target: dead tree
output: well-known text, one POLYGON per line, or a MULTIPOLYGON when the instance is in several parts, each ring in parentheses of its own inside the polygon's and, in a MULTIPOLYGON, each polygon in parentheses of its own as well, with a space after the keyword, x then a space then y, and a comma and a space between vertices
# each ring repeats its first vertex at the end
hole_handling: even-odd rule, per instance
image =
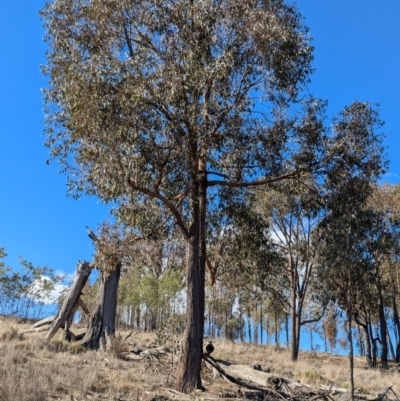
POLYGON ((49 325, 48 331, 45 337, 46 340, 50 340, 55 334, 59 328, 63 327, 68 331, 73 319, 75 313, 78 306, 82 304, 80 300, 80 296, 90 274, 93 266, 87 262, 78 262, 77 268, 73 283, 62 305, 50 326, 49 325))
POLYGON ((86 334, 81 343, 85 347, 91 349, 97 349, 105 344, 108 349, 111 344, 111 340, 115 333, 115 322, 117 301, 118 287, 121 270, 121 264, 119 263, 111 273, 104 272, 100 272, 99 285, 95 306, 90 318, 88 328, 86 334))
POLYGON ((106 348, 110 347, 112 339, 115 333, 115 324, 118 288, 121 271, 121 256, 119 255, 120 241, 118 236, 113 230, 109 230, 105 225, 99 238, 86 226, 89 237, 94 243, 96 250, 94 261, 100 272, 98 289, 95 306, 90 318, 87 331, 80 345, 90 349, 97 349, 101 347, 105 344, 106 348))

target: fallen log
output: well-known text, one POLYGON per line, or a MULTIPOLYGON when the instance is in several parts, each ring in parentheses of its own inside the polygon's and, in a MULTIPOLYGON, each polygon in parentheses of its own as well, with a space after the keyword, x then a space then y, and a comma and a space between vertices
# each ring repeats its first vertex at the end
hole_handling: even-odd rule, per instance
POLYGON ((35 328, 31 328, 33 327, 27 329, 22 332, 24 333, 29 333, 38 332, 47 331, 48 329, 48 325, 39 327, 35 328))
POLYGON ((56 316, 50 316, 52 317, 45 318, 37 322, 30 327, 33 329, 38 328, 42 326, 51 324, 54 321, 55 317, 56 316))
MULTIPOLYGON (((294 380, 273 375, 269 373, 254 369, 253 367, 245 365, 236 365, 223 361, 218 361, 208 355, 203 355, 203 359, 224 378, 231 382, 247 389, 261 391, 264 395, 265 399, 271 398, 275 399, 289 399, 295 401, 315 401, 319 399, 323 399, 327 401, 348 401, 349 393, 347 389, 330 386, 320 385, 320 389, 314 389, 294 380)), ((396 401, 400 401, 391 386, 384 391, 375 396, 368 396, 360 394, 356 391, 354 395, 354 400, 373 401, 381 401, 390 399, 387 396, 390 391, 394 394, 396 401)))
POLYGON ((23 333, 27 333, 44 331, 48 329, 48 327, 54 320, 55 316, 51 316, 43 319, 35 323, 29 328, 23 331, 23 333))
MULTIPOLYGON (((290 395, 282 391, 278 390, 273 390, 269 388, 264 384, 262 384, 239 377, 236 377, 229 373, 228 373, 226 367, 225 369, 220 366, 215 359, 208 355, 203 355, 203 359, 220 373, 223 377, 227 379, 231 382, 243 387, 253 390, 261 391, 267 396, 278 396, 278 398, 290 398, 290 395)), ((254 372, 258 372, 254 368, 254 372)), ((264 377, 264 383, 266 382, 264 377)))

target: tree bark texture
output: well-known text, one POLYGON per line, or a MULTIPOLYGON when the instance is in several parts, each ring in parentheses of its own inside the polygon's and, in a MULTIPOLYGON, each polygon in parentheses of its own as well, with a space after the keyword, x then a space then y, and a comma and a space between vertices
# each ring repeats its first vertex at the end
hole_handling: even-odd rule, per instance
POLYGON ((79 262, 77 266, 76 272, 72 286, 67 295, 63 303, 52 324, 51 324, 45 337, 46 340, 50 340, 55 334, 60 327, 64 326, 66 322, 72 322, 73 316, 76 310, 82 290, 91 272, 92 268, 91 264, 87 262, 79 262))
POLYGON ((205 301, 205 274, 206 252, 205 240, 206 236, 205 227, 206 203, 206 181, 204 164, 200 159, 199 164, 198 177, 192 177, 191 190, 191 219, 187 242, 187 268, 186 283, 187 297, 186 326, 180 348, 181 352, 176 375, 176 388, 185 393, 190 393, 197 389, 202 389, 201 377, 200 375, 203 352, 203 344, 205 301))
POLYGON ((352 328, 352 316, 351 307, 350 305, 350 310, 348 310, 347 334, 349 350, 348 356, 349 360, 349 399, 352 400, 354 399, 354 354, 353 349, 352 328))
POLYGON ((115 323, 118 289, 121 267, 119 264, 111 274, 100 273, 100 281, 96 300, 96 304, 89 321, 88 329, 85 336, 82 340, 81 345, 87 348, 95 350, 99 348, 103 339, 107 347, 109 347, 111 339, 115 333, 115 323))
POLYGON ((384 312, 384 306, 382 296, 379 290, 379 319, 381 347, 381 365, 383 369, 387 369, 388 367, 388 355, 387 334, 387 329, 386 320, 384 312))
POLYGON ((371 342, 369 334, 368 325, 368 324, 364 326, 362 326, 364 335, 365 347, 365 354, 367 366, 370 368, 373 366, 372 357, 371 346, 371 342))

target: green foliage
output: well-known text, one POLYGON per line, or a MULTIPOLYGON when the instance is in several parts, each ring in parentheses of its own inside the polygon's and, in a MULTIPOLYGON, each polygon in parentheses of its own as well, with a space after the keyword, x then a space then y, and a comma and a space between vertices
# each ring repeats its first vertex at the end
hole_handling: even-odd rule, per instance
POLYGON ((237 319, 231 318, 232 319, 228 319, 225 326, 225 331, 226 339, 233 341, 237 338, 238 332, 240 329, 240 322, 237 321, 237 319))
POLYGON ((138 265, 134 265, 122 276, 119 288, 118 297, 118 306, 121 308, 130 308, 137 313, 143 311, 145 312, 143 318, 149 320, 150 328, 162 330, 165 325, 165 322, 171 320, 175 314, 173 306, 177 307, 181 301, 179 293, 184 287, 182 277, 179 271, 167 266, 161 274, 148 266, 144 267, 138 265))
MULTIPOLYGON (((20 259, 20 269, 16 270, 6 266, 4 262, 0 260, 0 310, 0 314, 11 315, 27 318, 28 317, 36 317, 40 316, 44 302, 48 302, 51 298, 51 294, 57 284, 61 282, 64 277, 54 274, 52 269, 48 267, 36 267, 24 259, 20 259)), ((0 248, 0 259, 4 259, 6 256, 4 249, 0 248)), ((53 300, 54 303, 58 300, 53 300)))

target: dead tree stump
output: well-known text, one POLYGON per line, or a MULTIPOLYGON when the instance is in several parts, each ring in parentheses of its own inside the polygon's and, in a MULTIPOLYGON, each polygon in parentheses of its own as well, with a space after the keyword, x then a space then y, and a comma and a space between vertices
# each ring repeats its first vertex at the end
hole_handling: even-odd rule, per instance
POLYGON ((77 268, 73 283, 62 305, 50 326, 45 337, 46 340, 50 340, 55 334, 59 328, 64 327, 68 333, 68 331, 73 319, 74 313, 81 302, 80 297, 82 290, 87 281, 92 269, 92 265, 87 262, 78 262, 77 268))

